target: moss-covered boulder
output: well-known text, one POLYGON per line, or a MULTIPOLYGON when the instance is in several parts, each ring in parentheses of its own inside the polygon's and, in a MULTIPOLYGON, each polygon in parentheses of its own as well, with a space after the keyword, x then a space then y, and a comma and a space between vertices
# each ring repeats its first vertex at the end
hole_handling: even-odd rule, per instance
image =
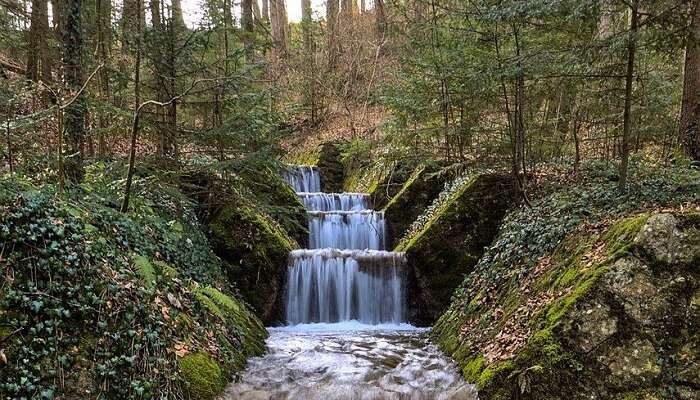
POLYGON ((230 281, 234 282, 242 295, 252 306, 258 315, 266 322, 276 322, 282 318, 279 303, 283 289, 288 253, 293 249, 298 248, 298 244, 271 218, 248 201, 242 198, 236 198, 223 208, 209 224, 208 229, 214 251, 225 262, 225 272, 230 281))
POLYGON ((328 142, 330 143, 325 143, 320 147, 318 159, 316 165, 319 171, 322 191, 327 192, 342 192, 345 174, 340 151, 336 143, 328 142))
MULTIPOLYGON (((446 181, 451 177, 451 173, 439 173, 439 169, 424 165, 419 165, 410 175, 397 192, 388 182, 379 186, 377 190, 386 194, 394 193, 393 197, 383 208, 389 229, 389 236, 393 247, 397 244, 413 223, 433 202, 444 188, 446 181)), ((384 194, 375 192, 372 196, 375 202, 383 203, 384 194)), ((377 207, 377 203, 373 204, 377 207)))
POLYGON ((607 225, 582 226, 568 235, 556 249, 533 261, 533 266, 512 265, 497 257, 489 258, 482 268, 470 275, 456 292, 452 305, 436 324, 433 333, 440 347, 456 360, 466 379, 478 386, 480 399, 700 399, 700 305, 700 215, 696 213, 663 213, 632 216, 607 225))
POLYGON ((414 322, 423 324, 432 322, 447 308, 451 295, 466 274, 470 272, 483 253, 485 246, 489 245, 497 233, 500 222, 515 199, 511 175, 502 174, 484 174, 456 183, 450 192, 444 196, 422 217, 420 221, 398 245, 395 250, 406 252, 408 262, 415 277, 409 290, 411 318, 414 322))
POLYGON ((370 193, 373 206, 377 209, 384 209, 390 201, 401 191, 406 183, 414 174, 417 168, 421 168, 425 169, 425 165, 412 161, 406 161, 394 162, 387 168, 382 171, 376 182, 370 189, 370 193))

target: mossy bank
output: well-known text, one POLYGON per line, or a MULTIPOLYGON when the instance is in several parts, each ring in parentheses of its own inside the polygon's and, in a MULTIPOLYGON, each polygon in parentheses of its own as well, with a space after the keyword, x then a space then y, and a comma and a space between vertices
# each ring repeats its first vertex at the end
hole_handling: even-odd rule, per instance
POLYGON ((700 215, 698 211, 700 182, 697 171, 679 169, 640 176, 631 189, 622 196, 600 170, 585 183, 569 184, 508 215, 496 240, 455 292, 450 306, 433 327, 433 336, 440 347, 455 360, 467 380, 476 384, 481 399, 696 399, 700 397, 699 350, 700 305, 700 215), (670 211, 660 212, 654 210, 664 207, 670 211))
POLYGON ((125 214, 117 211, 115 205, 119 195, 102 167, 90 168, 83 184, 61 193, 51 183, 38 187, 19 179, 0 180, 0 239, 3 248, 2 275, 6 278, 0 292, 0 326, 3 360, 0 369, 0 398, 90 398, 137 399, 166 398, 213 399, 233 376, 244 367, 246 358, 263 353, 266 334, 261 322, 239 296, 224 274, 222 261, 213 253, 194 213, 195 205, 173 187, 148 177, 135 180, 131 211, 125 214))

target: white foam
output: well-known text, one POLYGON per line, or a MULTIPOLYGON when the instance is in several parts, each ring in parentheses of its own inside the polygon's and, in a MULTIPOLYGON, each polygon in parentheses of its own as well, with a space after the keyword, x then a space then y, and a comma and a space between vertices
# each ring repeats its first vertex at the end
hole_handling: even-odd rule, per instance
POLYGON ((318 332, 326 332, 330 333, 335 332, 362 331, 428 331, 429 328, 416 327, 416 326, 406 323, 367 324, 354 320, 331 323, 308 323, 266 328, 272 332, 297 332, 301 333, 318 332))

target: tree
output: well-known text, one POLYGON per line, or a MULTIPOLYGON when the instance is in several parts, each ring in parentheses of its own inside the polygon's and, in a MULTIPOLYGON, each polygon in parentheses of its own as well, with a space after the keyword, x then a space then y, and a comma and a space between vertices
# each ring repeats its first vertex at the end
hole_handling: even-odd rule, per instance
POLYGON ((327 26, 326 31, 328 46, 328 66, 330 70, 334 70, 337 65, 340 54, 339 45, 338 19, 339 9, 339 0, 327 0, 326 5, 326 16, 327 26))
POLYGON ((679 141, 682 145, 686 153, 694 160, 700 161, 700 0, 692 0, 690 3, 690 21, 686 43, 683 93, 679 129, 679 141))
POLYGON ((26 69, 26 73, 27 79, 34 81, 42 80, 48 83, 51 79, 51 71, 52 67, 47 40, 49 31, 47 4, 47 0, 32 0, 31 23, 31 27, 29 33, 29 47, 26 69))
POLYGON ((64 159, 64 175, 70 181, 79 181, 83 175, 83 151, 85 110, 84 97, 81 92, 83 77, 82 59, 83 45, 83 39, 81 9, 81 0, 66 0, 63 16, 64 20, 62 25, 64 83, 71 95, 78 94, 77 98, 65 109, 63 117, 63 127, 65 132, 67 148, 67 153, 64 159))
POLYGON ((252 62, 254 57, 253 50, 254 29, 253 12, 253 2, 258 0, 242 0, 241 5, 241 22, 243 29, 243 40, 247 61, 252 62))
POLYGON ((270 0, 270 12, 272 36, 277 57, 284 58, 287 52, 287 15, 284 0, 270 0))
POLYGON ((633 90, 634 73, 639 12, 639 0, 632 0, 630 6, 630 27, 628 32, 627 47, 627 63, 625 79, 625 91, 623 121, 623 133, 621 145, 621 160, 619 176, 619 188, 624 191, 626 187, 628 175, 628 163, 630 148, 631 114, 631 110, 633 90))

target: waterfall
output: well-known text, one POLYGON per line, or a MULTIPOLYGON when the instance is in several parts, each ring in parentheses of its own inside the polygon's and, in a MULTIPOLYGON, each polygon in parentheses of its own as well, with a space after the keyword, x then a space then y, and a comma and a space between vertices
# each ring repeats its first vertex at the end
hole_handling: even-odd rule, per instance
POLYGON ((320 176, 317 167, 301 165, 294 166, 289 166, 284 175, 284 179, 293 187, 296 192, 320 192, 320 176))
POLYGON ((287 323, 291 325, 320 322, 327 323, 355 320, 368 324, 400 323, 405 321, 405 253, 385 251, 385 222, 383 212, 375 211, 370 208, 369 195, 360 193, 320 193, 320 177, 317 168, 306 166, 291 166, 285 176, 286 181, 292 186, 307 209, 309 228, 309 249, 297 250, 290 253, 287 275, 286 304, 287 323))

